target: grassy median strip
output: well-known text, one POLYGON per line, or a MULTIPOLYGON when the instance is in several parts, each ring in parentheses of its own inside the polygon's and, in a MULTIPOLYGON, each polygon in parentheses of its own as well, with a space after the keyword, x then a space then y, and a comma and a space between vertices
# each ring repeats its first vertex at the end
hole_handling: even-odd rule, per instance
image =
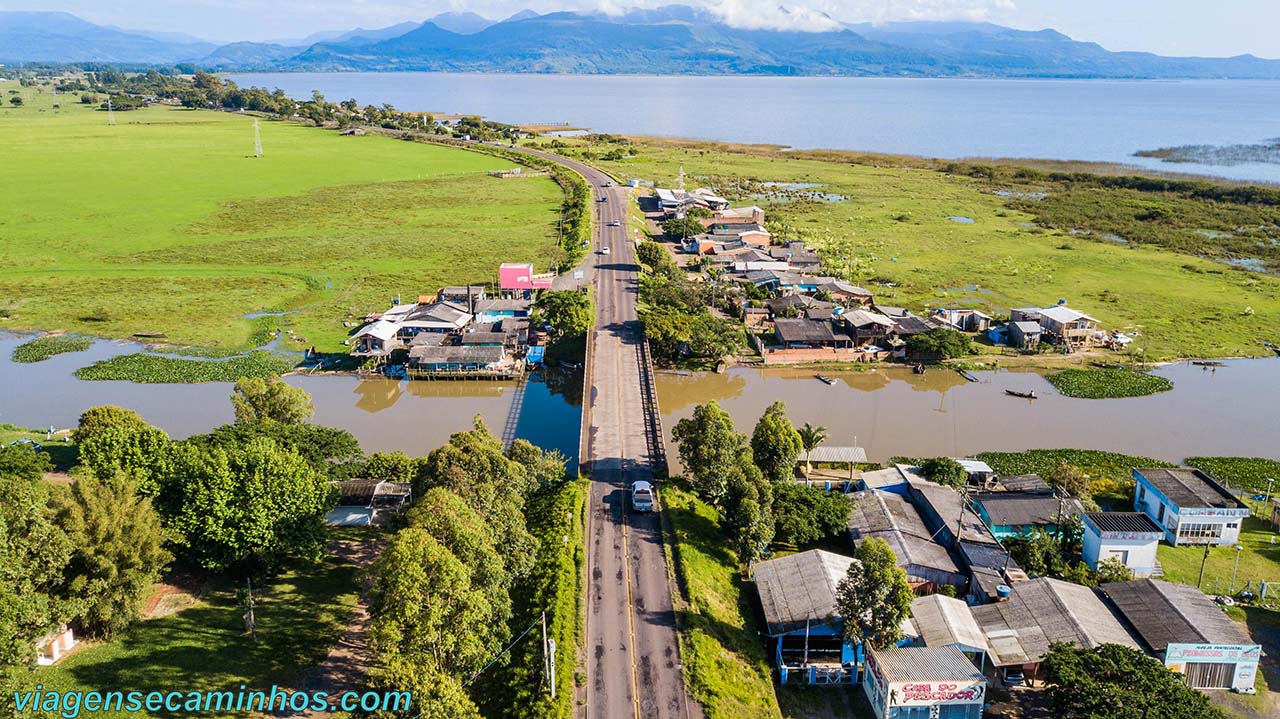
POLYGON ((39 362, 60 354, 84 351, 89 349, 92 345, 92 338, 61 335, 51 335, 38 337, 15 347, 11 355, 13 362, 26 363, 39 362))
POLYGON ((223 360, 203 360, 179 358, 143 353, 116 356, 77 370, 74 375, 81 380, 119 380, 143 383, 177 383, 232 382, 244 377, 264 377, 282 374, 292 369, 296 364, 295 360, 267 351, 255 351, 245 355, 223 360))
POLYGON ((677 609, 686 682, 694 699, 701 704, 708 719, 734 719, 781 716, 774 690, 773 679, 752 598, 753 588, 742 578, 737 560, 724 541, 716 510, 670 482, 662 488, 662 501, 672 529, 672 553, 678 582, 684 589, 689 606, 677 609))
POLYGON ((1132 371, 1127 369, 1100 369, 1094 370, 1068 369, 1048 375, 1046 379, 1064 396, 1074 398, 1097 399, 1125 398, 1150 395, 1173 389, 1173 383, 1165 377, 1132 371))

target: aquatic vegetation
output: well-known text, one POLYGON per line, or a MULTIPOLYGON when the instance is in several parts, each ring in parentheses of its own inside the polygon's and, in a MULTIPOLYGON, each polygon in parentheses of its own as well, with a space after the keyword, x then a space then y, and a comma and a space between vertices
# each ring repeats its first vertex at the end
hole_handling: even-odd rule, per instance
POLYGON ((178 358, 142 353, 117 356, 77 370, 74 375, 81 380, 119 380, 143 383, 177 383, 232 382, 244 377, 264 377, 282 374, 296 366, 293 360, 271 352, 257 351, 222 361, 178 358))
POLYGON ((1047 380, 1063 395, 1069 397, 1094 399, 1136 397, 1154 394, 1172 389, 1173 383, 1166 378, 1125 369, 1101 369, 1095 370, 1067 369, 1047 376, 1047 380))
POLYGON ((89 349, 92 345, 92 338, 64 335, 47 335, 33 339, 14 348, 11 355, 13 362, 29 363, 38 362, 60 354, 84 351, 89 349))

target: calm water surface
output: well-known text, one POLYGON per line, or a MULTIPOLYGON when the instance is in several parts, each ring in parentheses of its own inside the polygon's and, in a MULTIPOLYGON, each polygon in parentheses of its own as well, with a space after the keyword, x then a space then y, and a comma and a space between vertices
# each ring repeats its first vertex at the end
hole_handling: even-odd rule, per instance
POLYGON ((962 456, 985 450, 1020 450, 1032 448, 1080 448, 1103 449, 1173 461, 1200 455, 1260 456, 1280 459, 1280 424, 1275 417, 1280 393, 1280 359, 1231 360, 1214 371, 1181 362, 1155 371, 1175 382, 1172 391, 1146 397, 1104 400, 1071 399, 1061 396, 1041 375, 1030 371, 979 372, 980 383, 970 383, 955 372, 935 369, 920 377, 900 368, 879 368, 873 372, 824 372, 838 381, 831 387, 815 379, 813 370, 734 368, 726 373, 660 374, 657 381, 658 397, 667 433, 677 420, 691 415, 695 405, 716 399, 733 416, 739 431, 749 432, 762 412, 775 399, 785 400, 790 417, 798 425, 807 422, 828 427, 829 445, 863 445, 874 462, 894 456, 962 456), (1040 399, 1028 400, 1006 396, 1004 389, 1035 390, 1040 399))
POLYGON ((414 73, 276 73, 230 75, 239 84, 280 88, 293 97, 308 97, 318 89, 332 101, 353 97, 362 103, 390 103, 402 109, 454 114, 481 114, 495 120, 519 123, 566 123, 599 131, 821 148, 873 151, 948 158, 1017 157, 1116 162, 1169 171, 1209 174, 1247 180, 1280 182, 1280 165, 1253 163, 1229 167, 1170 163, 1132 156, 1135 151, 1171 146, 1249 144, 1280 136, 1280 81, 1161 81, 733 77, 679 77, 414 73), (749 104, 750 112, 724 111, 749 104))
MULTIPOLYGON (((99 341, 87 352, 63 354, 38 363, 20 364, 10 361, 11 349, 29 338, 0 334, 0 422, 33 427, 73 427, 84 409, 108 403, 133 409, 175 438, 184 438, 233 421, 230 382, 186 385, 77 380, 72 372, 102 358, 139 351, 137 343, 99 341)), ((503 433, 518 385, 512 382, 469 381, 411 382, 386 379, 362 380, 347 376, 289 376, 288 383, 306 389, 313 396, 316 423, 351 430, 366 451, 403 451, 412 455, 424 455, 447 442, 450 434, 470 428, 475 415, 481 415, 494 434, 503 433)), ((546 448, 556 448, 573 458, 577 453, 581 395, 581 376, 533 375, 527 383, 515 435, 546 448)))
MULTIPOLYGON (((832 387, 815 380, 813 370, 734 368, 726 373, 658 374, 657 389, 666 433, 698 404, 716 400, 733 415, 739 430, 748 432, 769 403, 781 398, 795 424, 810 422, 828 427, 830 444, 864 446, 874 461, 897 455, 964 455, 986 450, 1074 447, 1104 449, 1174 461, 1197 455, 1235 455, 1280 458, 1280 425, 1275 416, 1280 392, 1280 359, 1227 360, 1224 367, 1210 370, 1182 362, 1155 370, 1174 381, 1174 390, 1145 398, 1088 400, 1061 397, 1041 375, 1031 371, 979 372, 980 383, 969 383, 956 373, 934 368, 922 377, 897 367, 878 367, 874 371, 824 372, 838 380, 832 387), (1034 401, 1005 396, 1004 389, 1033 390, 1041 397, 1034 401)), ((105 357, 137 351, 138 344, 123 342, 98 342, 87 352, 61 355, 37 364, 15 364, 9 359, 12 348, 27 338, 0 334, 0 421, 35 427, 72 427, 85 408, 106 403, 129 407, 179 439, 233 421, 229 383, 172 385, 77 381, 73 370, 105 357)), ((317 423, 349 429, 368 451, 401 451, 420 456, 446 442, 452 433, 468 428, 479 413, 496 434, 506 426, 518 385, 504 382, 415 382, 335 376, 291 376, 287 381, 313 394, 317 423)), ((526 384, 515 435, 575 457, 582 398, 581 374, 534 375, 526 384)))

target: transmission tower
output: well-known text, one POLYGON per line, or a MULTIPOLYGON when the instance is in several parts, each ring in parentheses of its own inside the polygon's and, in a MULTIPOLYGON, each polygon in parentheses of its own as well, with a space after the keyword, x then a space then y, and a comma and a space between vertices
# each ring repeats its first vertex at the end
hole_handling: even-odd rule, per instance
POLYGON ((260 135, 259 121, 255 118, 253 128, 254 126, 254 137, 255 157, 261 157, 264 155, 260 135))

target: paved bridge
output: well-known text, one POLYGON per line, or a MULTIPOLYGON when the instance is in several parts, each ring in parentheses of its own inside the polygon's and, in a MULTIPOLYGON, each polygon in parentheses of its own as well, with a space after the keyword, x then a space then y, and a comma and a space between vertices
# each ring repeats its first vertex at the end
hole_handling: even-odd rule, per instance
POLYGON ((638 267, 628 224, 629 189, 606 185, 611 178, 592 167, 552 155, 536 153, 580 173, 592 187, 597 216, 591 257, 581 268, 595 288, 596 323, 588 339, 580 463, 591 479, 587 533, 587 683, 581 716, 591 719, 685 719, 702 715, 685 690, 659 514, 629 512, 629 487, 635 480, 651 480, 666 461, 649 353, 637 315, 638 267))

